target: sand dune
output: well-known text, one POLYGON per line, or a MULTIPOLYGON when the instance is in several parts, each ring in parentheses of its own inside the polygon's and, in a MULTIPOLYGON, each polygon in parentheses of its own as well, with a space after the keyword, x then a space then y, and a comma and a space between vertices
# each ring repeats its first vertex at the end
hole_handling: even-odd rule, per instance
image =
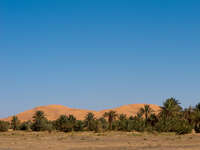
MULTIPOLYGON (((131 116, 131 115, 135 116, 140 109, 140 108, 144 107, 145 104, 128 104, 130 105, 126 105, 119 107, 111 109, 106 109, 98 112, 98 115, 102 116, 104 113, 109 111, 112 110, 116 111, 118 114, 126 114, 127 116, 131 116)), ((157 105, 151 104, 149 104, 151 108, 155 111, 155 113, 159 111, 160 109, 161 108, 157 105)))
MULTIPOLYGON (((93 112, 97 118, 101 117, 104 113, 109 111, 112 110, 116 111, 119 114, 126 114, 127 116, 136 115, 140 108, 144 106, 144 104, 128 104, 130 105, 126 105, 119 107, 111 109, 107 109, 99 111, 95 111, 80 109, 75 109, 71 108, 61 105, 50 105, 37 107, 18 114, 15 116, 18 116, 21 121, 25 121, 32 120, 32 117, 35 112, 39 110, 44 111, 46 116, 49 120, 56 120, 59 116, 64 114, 67 115, 71 114, 75 116, 77 119, 82 120, 84 119, 85 115, 89 112, 93 112)), ((156 112, 158 112, 160 108, 158 105, 156 105, 150 104, 151 108, 156 112)), ((7 118, 3 118, 2 120, 10 121, 12 118, 12 116, 11 116, 7 118)))

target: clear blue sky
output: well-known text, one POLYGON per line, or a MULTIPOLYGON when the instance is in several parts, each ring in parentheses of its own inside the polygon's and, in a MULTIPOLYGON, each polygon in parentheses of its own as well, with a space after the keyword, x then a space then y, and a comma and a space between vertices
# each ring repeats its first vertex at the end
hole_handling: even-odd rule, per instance
POLYGON ((161 105, 165 99, 172 96, 178 99, 182 102, 183 106, 194 105, 200 101, 200 8, 200 0, 142 0, 138 1, 130 0, 101 0, 97 1, 91 0, 70 0, 72 1, 56 0, 6 0, 0 2, 0 117, 12 115, 39 105, 56 104, 62 104, 70 107, 90 109, 96 110, 134 103, 151 103, 161 105))

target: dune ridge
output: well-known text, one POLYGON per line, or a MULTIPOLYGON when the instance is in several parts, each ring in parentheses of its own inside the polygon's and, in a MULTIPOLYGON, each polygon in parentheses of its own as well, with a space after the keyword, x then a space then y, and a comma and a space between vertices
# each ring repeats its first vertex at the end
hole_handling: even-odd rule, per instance
MULTIPOLYGON (((83 120, 88 112, 90 112, 94 113, 96 118, 97 118, 101 117, 104 113, 109 111, 111 110, 115 111, 119 114, 125 114, 128 116, 135 116, 139 109, 145 105, 146 104, 134 104, 124 105, 116 108, 100 110, 101 111, 95 111, 91 110, 81 109, 70 108, 66 106, 53 104, 55 105, 49 105, 36 107, 32 109, 22 112, 16 115, 21 121, 25 121, 32 120, 32 117, 36 111, 40 110, 45 112, 46 117, 50 120, 55 120, 61 115, 67 115, 71 114, 75 116, 78 120, 83 120)), ((155 112, 156 114, 160 109, 161 108, 157 105, 153 104, 149 104, 150 106, 155 112)), ((10 121, 12 118, 12 116, 9 116, 9 117, 1 119, 2 120, 6 121, 10 121)))

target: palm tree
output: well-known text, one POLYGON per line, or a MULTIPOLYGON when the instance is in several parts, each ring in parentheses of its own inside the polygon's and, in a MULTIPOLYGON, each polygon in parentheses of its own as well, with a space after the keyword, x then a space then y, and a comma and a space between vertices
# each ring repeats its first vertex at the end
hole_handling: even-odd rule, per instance
POLYGON ((60 116, 55 122, 56 129, 60 131, 66 132, 70 129, 68 129, 69 123, 68 117, 65 115, 60 115, 60 116))
POLYGON ((196 111, 200 111, 200 103, 198 103, 195 107, 195 109, 196 111))
POLYGON ((127 115, 125 114, 120 114, 118 117, 120 121, 123 121, 127 119, 127 115))
POLYGON ((71 123, 75 124, 76 120, 76 117, 70 114, 67 118, 68 118, 68 119, 71 123))
POLYGON ((42 131, 46 130, 48 120, 47 119, 45 116, 44 112, 42 111, 36 111, 33 117, 33 119, 32 130, 37 131, 42 131))
POLYGON ((195 127, 195 131, 198 133, 200 133, 200 103, 199 103, 195 106, 194 111, 194 117, 195 127))
POLYGON ((106 118, 108 118, 109 125, 109 129, 112 130, 112 126, 113 122, 116 118, 118 116, 116 112, 111 110, 112 111, 106 112, 105 112, 103 116, 106 118))
POLYGON ((137 115, 133 118, 142 119, 143 114, 141 113, 143 112, 139 111, 135 114, 137 115))
POLYGON ((18 130, 20 125, 20 121, 17 116, 13 116, 11 122, 11 126, 13 130, 18 130))
POLYGON ((74 127, 76 123, 76 117, 70 114, 69 114, 67 118, 68 118, 68 120, 71 125, 71 129, 73 132, 74 128, 74 127))
POLYGON ((74 126, 74 130, 77 131, 83 131, 84 126, 84 122, 80 120, 76 120, 76 122, 74 126))
POLYGON ((84 119, 85 125, 86 126, 88 130, 92 131, 93 129, 93 127, 92 127, 95 120, 95 115, 91 112, 87 113, 87 115, 85 117, 85 121, 84 119))
POLYGON ((154 111, 150 106, 151 105, 143 105, 145 106, 141 108, 139 112, 142 114, 142 117, 144 114, 145 118, 145 124, 147 127, 147 122, 149 118, 154 111))
POLYGON ((156 124, 159 120, 157 115, 154 113, 150 115, 148 119, 148 120, 150 123, 152 127, 156 125, 156 124))
POLYGON ((108 124, 107 120, 103 117, 102 117, 98 119, 101 125, 102 125, 102 129, 106 130, 107 128, 108 130, 108 124))
POLYGON ((172 97, 172 98, 167 99, 163 104, 163 106, 161 108, 160 116, 162 116, 164 120, 166 120, 170 118, 170 117, 174 117, 181 113, 182 107, 180 105, 179 101, 172 97))
POLYGON ((39 110, 40 111, 36 111, 33 117, 34 121, 37 120, 38 120, 46 119, 44 112, 39 110))

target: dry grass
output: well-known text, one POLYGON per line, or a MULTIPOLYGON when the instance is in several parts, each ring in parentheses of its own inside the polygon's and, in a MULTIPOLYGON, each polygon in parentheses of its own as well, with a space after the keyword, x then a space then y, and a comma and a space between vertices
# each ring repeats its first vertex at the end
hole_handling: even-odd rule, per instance
POLYGON ((53 132, 50 134, 47 132, 23 132, 19 131, 17 132, 12 132, 0 133, 0 150, 60 150, 199 150, 200 145, 199 141, 200 135, 196 134, 186 135, 182 136, 178 136, 174 134, 156 134, 129 132, 131 133, 119 132, 93 133, 92 132, 68 133, 53 132))

